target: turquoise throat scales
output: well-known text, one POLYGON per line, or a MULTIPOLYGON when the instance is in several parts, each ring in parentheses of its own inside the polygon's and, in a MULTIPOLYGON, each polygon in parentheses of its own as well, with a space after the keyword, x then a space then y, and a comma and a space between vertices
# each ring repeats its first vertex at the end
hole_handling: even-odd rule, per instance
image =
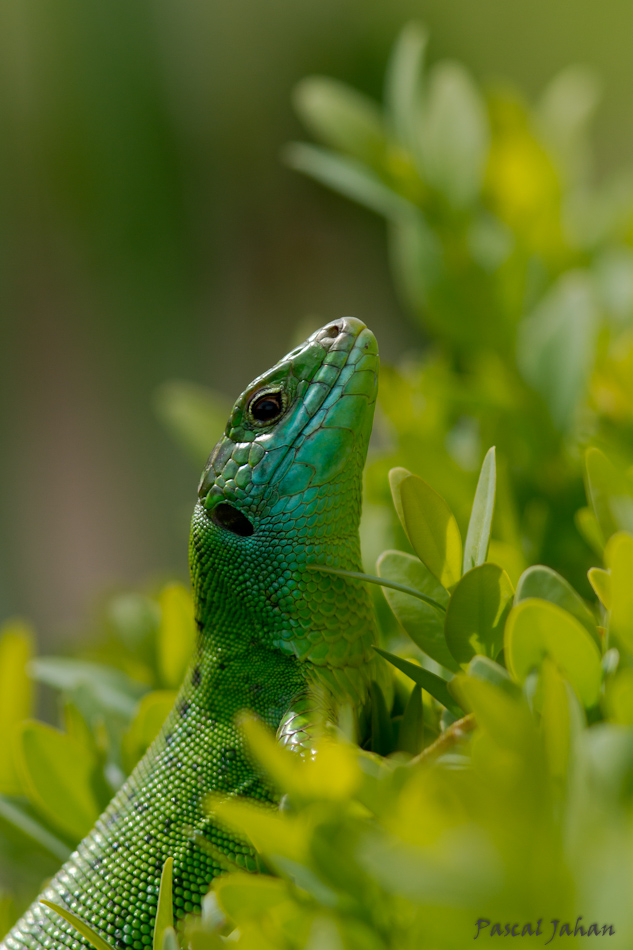
MULTIPOLYGON (((276 731, 281 742, 292 745, 306 739, 301 729, 307 698, 318 694, 327 714, 344 702, 361 708, 371 679, 379 675, 372 649, 374 623, 371 602, 362 584, 307 569, 311 563, 360 571, 359 530, 361 483, 377 388, 378 358, 375 337, 359 320, 347 317, 321 329, 248 387, 235 404, 223 436, 212 453, 201 480, 191 528, 190 563, 199 636, 197 649, 175 704, 159 736, 98 821, 41 896, 80 915, 115 948, 140 950, 151 945, 160 874, 166 857, 174 857, 174 911, 178 918, 197 908, 220 866, 212 854, 223 851, 244 868, 256 868, 249 845, 224 833, 204 811, 204 798, 211 790, 268 801, 272 795, 250 760, 234 720, 241 710, 251 709, 276 731)), ((1 950, 68 947, 78 950, 87 945, 76 931, 51 910, 36 901, 1 944, 1 950)))

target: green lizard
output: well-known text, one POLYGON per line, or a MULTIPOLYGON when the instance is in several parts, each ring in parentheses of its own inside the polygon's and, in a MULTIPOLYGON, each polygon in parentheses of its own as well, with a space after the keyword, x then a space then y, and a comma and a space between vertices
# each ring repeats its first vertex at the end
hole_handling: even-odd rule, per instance
MULTIPOLYGON (((272 794, 250 759, 235 721, 240 710, 251 709, 277 732, 281 742, 291 746, 309 743, 308 703, 318 698, 327 716, 342 702, 361 709, 371 680, 382 676, 372 649, 375 634, 372 604, 362 584, 307 568, 311 564, 361 571, 358 529, 361 506, 361 483, 377 388, 378 357, 375 338, 360 320, 345 318, 323 327, 247 388, 235 404, 225 430, 202 475, 191 528, 190 560, 199 642, 175 704, 159 736, 88 835, 41 895, 81 916, 115 948, 141 950, 151 944, 161 869, 167 857, 174 857, 174 911, 177 919, 196 909, 219 867, 218 851, 249 870, 257 866, 249 845, 216 825, 204 809, 204 797, 211 791, 269 801, 272 794)), ((77 932, 49 908, 36 901, 1 944, 1 950, 68 947, 78 950, 87 945, 77 932)))

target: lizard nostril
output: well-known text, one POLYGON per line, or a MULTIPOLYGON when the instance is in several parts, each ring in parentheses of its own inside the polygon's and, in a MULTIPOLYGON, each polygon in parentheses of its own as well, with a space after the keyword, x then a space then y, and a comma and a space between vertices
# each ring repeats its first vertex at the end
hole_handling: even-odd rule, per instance
POLYGON ((332 338, 336 338, 340 334, 341 330, 340 326, 336 324, 332 324, 325 329, 325 333, 328 337, 332 338))

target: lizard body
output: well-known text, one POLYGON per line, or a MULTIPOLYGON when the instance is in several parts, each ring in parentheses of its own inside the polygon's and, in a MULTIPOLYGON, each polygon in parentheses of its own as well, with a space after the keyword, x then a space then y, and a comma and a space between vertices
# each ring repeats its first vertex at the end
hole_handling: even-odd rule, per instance
MULTIPOLYGON (((81 916, 117 950, 140 950, 151 945, 161 869, 167 857, 174 857, 174 911, 177 919, 197 908, 213 877, 219 872, 218 850, 246 869, 256 869, 250 845, 216 826, 203 807, 209 791, 270 801, 271 794, 249 757, 234 719, 243 708, 256 712, 289 746, 303 742, 307 698, 317 694, 328 711, 345 701, 360 709, 372 678, 379 676, 372 649, 375 632, 372 605, 362 585, 307 568, 310 563, 360 571, 359 529, 361 482, 377 387, 378 357, 374 335, 358 320, 346 318, 320 329, 241 394, 203 473, 192 523, 189 555, 199 642, 175 704, 156 740, 96 824, 41 895, 81 916)), ((0 950, 46 950, 64 947, 80 950, 87 945, 78 932, 47 907, 36 901, 0 945, 0 950)))

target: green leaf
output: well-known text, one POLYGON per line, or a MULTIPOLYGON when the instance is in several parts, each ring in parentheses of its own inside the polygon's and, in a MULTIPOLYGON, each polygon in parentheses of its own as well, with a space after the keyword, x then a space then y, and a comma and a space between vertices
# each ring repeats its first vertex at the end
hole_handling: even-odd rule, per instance
POLYGON ((373 647, 377 652, 426 691, 451 712, 458 717, 463 714, 448 690, 446 681, 435 674, 413 663, 379 648, 373 647))
MULTIPOLYGON (((337 576, 346 577, 374 584, 383 588, 396 591, 421 601, 443 616, 445 609, 441 603, 414 587, 403 585, 395 581, 358 572, 329 567, 322 565, 308 565, 308 570, 332 574, 337 576)), ((441 588, 447 601, 446 590, 441 588)), ((400 552, 383 552, 387 553, 402 553, 400 552)), ((420 562, 415 559, 419 565, 420 562)))
POLYGON ((611 608, 612 597, 610 573, 600 568, 590 568, 587 575, 592 588, 602 604, 607 610, 611 608))
POLYGON ((585 458, 586 463, 587 495, 591 504, 604 539, 608 540, 617 530, 633 531, 633 482, 622 472, 617 469, 601 451, 593 447, 587 450, 585 458))
POLYGON ((54 835, 35 818, 20 801, 11 800, 0 795, 0 818, 31 839, 63 863, 71 855, 71 850, 66 843, 62 841, 54 835))
POLYGON ((595 705, 600 691, 601 673, 600 653, 593 639, 577 619, 557 605, 544 600, 530 599, 521 602, 510 611, 505 630, 505 656, 508 668, 517 681, 523 682, 533 669, 539 669, 544 657, 550 657, 573 686, 582 703, 587 707, 595 705))
POLYGON ((63 907, 55 903, 42 898, 40 902, 54 911, 60 916, 74 927, 96 950, 112 950, 111 945, 106 942, 93 928, 80 917, 63 907))
POLYGON ((173 915, 173 895, 172 891, 173 869, 173 856, 166 859, 162 869, 153 939, 153 950, 163 950, 164 939, 167 930, 172 929, 174 924, 173 915))
POLYGON ((462 547, 461 536, 455 518, 445 500, 423 480, 417 476, 409 474, 400 481, 395 490, 399 495, 403 526, 415 552, 420 559, 445 588, 450 589, 455 585, 461 576, 462 559, 462 547))
POLYGON ((175 689, 180 686, 194 649, 196 641, 196 631, 192 598, 190 590, 177 583, 172 583, 165 586, 161 592, 159 599, 161 615, 157 647, 158 651, 158 666, 163 683, 175 689))
POLYGON ((157 416, 199 468, 203 467, 208 457, 209 447, 215 444, 223 432, 232 407, 225 396, 206 387, 188 382, 174 380, 163 383, 156 391, 154 398, 154 408, 157 416))
POLYGON ((625 647, 629 654, 633 654, 633 538, 630 534, 623 532, 618 532, 610 538, 605 549, 605 562, 610 571, 611 591, 611 605, 609 619, 609 632, 625 647))
POLYGON ((552 569, 543 565, 535 565, 528 568, 522 575, 517 586, 515 597, 515 603, 532 598, 539 598, 558 605, 571 614, 585 627, 600 648, 601 644, 594 617, 582 599, 570 584, 560 575, 552 569))
POLYGON ((371 750, 379 755, 385 756, 393 752, 394 742, 392 725, 381 688, 376 682, 372 681, 369 692, 371 707, 371 750))
POLYGON ((177 694, 175 690, 149 692, 141 700, 138 706, 137 712, 127 732, 123 737, 122 748, 124 763, 127 773, 131 772, 134 767, 157 736, 174 704, 177 694))
POLYGON ((424 732, 423 713, 422 692, 419 686, 414 685, 412 689, 400 723, 397 748, 412 755, 417 755, 423 747, 423 736, 424 732))
POLYGON ((369 168, 355 159, 342 156, 316 146, 295 143, 285 147, 284 156, 288 165, 375 212, 388 218, 392 218, 408 212, 414 207, 407 199, 392 190, 369 168))
POLYGON ((445 632, 447 644, 457 663, 466 664, 475 653, 494 659, 502 649, 504 624, 511 606, 514 592, 510 581, 504 569, 492 564, 481 564, 464 575, 455 588, 448 606, 445 621, 445 632))
POLYGON ((489 146, 489 128, 486 110, 479 91, 466 71, 459 63, 445 61, 437 64, 429 74, 428 87, 421 142, 423 165, 427 180, 455 207, 462 208, 472 203, 480 193, 489 146))
POLYGON ((16 747, 16 762, 23 788, 34 808, 54 826, 75 840, 80 840, 89 832, 99 815, 100 809, 93 790, 93 775, 97 764, 95 759, 81 743, 67 735, 45 724, 28 719, 18 729, 16 747))
POLYGON ((31 628, 19 620, 6 622, 0 629, 0 734, 3 738, 0 748, 0 793, 11 795, 21 794, 22 789, 14 761, 12 746, 8 740, 17 724, 30 715, 32 706, 32 683, 27 673, 27 665, 33 656, 33 636, 31 628))
POLYGON ((377 569, 381 578, 393 583, 399 583, 403 586, 384 589, 385 598, 398 621, 417 646, 433 659, 446 668, 455 671, 459 668, 447 647, 444 635, 444 616, 448 597, 447 593, 419 559, 411 555, 397 551, 385 551, 378 560, 377 569), (421 600, 414 598, 407 592, 412 588, 422 591, 439 602, 440 610, 421 600))
POLYGON ((584 272, 576 271, 564 274, 530 315, 519 325, 517 337, 517 363, 524 378, 545 400, 554 423, 559 430, 565 431, 572 425, 585 392, 594 359, 594 344, 598 323, 598 316, 590 280, 584 272))
POLYGON ((411 22, 402 31, 394 47, 387 70, 385 88, 385 103, 395 135, 402 145, 409 149, 415 156, 419 149, 422 113, 422 90, 424 59, 428 38, 427 32, 419 23, 411 22))
POLYGON ((496 485, 496 465, 495 446, 488 450, 482 464, 468 527, 464 549, 463 566, 464 574, 471 569, 484 563, 487 559, 490 536, 495 503, 496 485))
POLYGON ((370 165, 382 164, 388 147, 380 109, 375 102, 343 83, 326 77, 314 76, 302 80, 294 89, 294 103, 297 112, 312 134, 326 144, 370 165))

